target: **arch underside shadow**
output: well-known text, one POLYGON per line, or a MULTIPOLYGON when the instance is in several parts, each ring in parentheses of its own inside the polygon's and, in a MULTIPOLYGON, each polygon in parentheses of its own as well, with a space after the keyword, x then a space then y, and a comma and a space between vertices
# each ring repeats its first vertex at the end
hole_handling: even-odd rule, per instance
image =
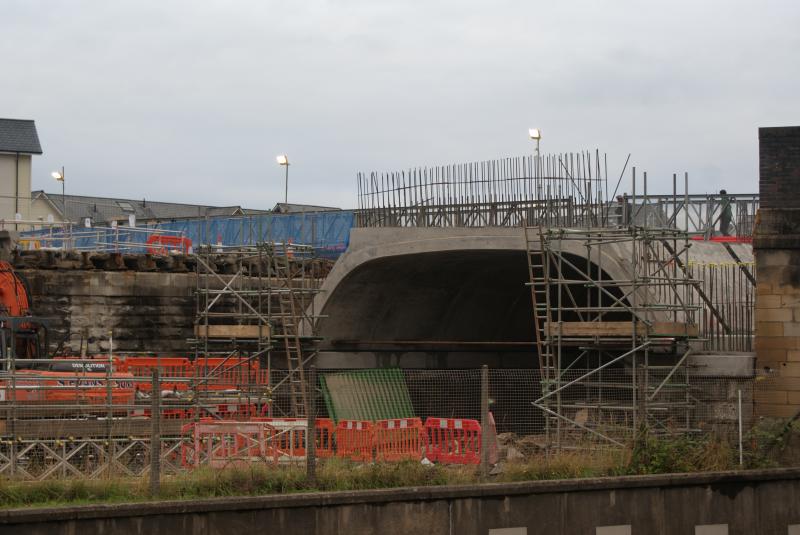
POLYGON ((318 363, 323 368, 386 367, 455 369, 476 367, 485 364, 495 368, 538 368, 538 363, 526 251, 519 250, 457 250, 382 257, 361 264, 338 283, 326 300, 319 326, 323 342, 318 363))

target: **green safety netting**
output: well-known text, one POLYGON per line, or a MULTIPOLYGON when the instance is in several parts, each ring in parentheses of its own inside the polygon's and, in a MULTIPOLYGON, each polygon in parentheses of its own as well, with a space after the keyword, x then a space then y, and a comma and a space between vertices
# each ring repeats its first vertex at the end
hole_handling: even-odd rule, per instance
POLYGON ((362 370, 322 374, 320 381, 328 413, 334 421, 345 420, 375 420, 414 417, 414 411, 402 371, 397 369, 362 370))

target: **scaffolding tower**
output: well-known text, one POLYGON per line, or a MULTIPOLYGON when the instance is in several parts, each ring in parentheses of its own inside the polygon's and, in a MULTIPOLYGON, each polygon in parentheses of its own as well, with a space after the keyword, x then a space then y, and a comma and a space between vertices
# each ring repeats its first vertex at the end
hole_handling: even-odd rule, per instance
POLYGON ((601 217, 587 217, 585 221, 603 220, 607 224, 552 228, 526 226, 525 234, 535 335, 541 374, 541 390, 533 404, 544 414, 544 431, 548 447, 568 447, 589 436, 620 446, 642 428, 655 433, 683 433, 692 431, 694 399, 689 381, 688 356, 700 344, 700 309, 717 311, 704 295, 699 281, 692 278, 688 253, 690 246, 688 224, 680 229, 676 220, 651 222, 658 208, 649 204, 646 195, 620 208, 616 225, 607 223, 613 219, 606 206, 594 205, 601 217))
MULTIPOLYGON (((241 393, 256 398, 264 405, 264 413, 303 417, 307 414, 306 401, 305 368, 317 353, 317 316, 314 311, 314 297, 319 291, 322 279, 322 271, 313 246, 299 244, 267 242, 245 247, 202 246, 196 256, 197 270, 195 336, 189 341, 194 347, 195 362, 214 362, 216 366, 203 366, 209 375, 232 372, 223 366, 227 362, 236 362, 242 379, 241 393), (247 368, 256 364, 269 372, 266 391, 251 381, 247 368)), ((201 388, 206 377, 198 377, 198 397, 209 394, 201 388)))

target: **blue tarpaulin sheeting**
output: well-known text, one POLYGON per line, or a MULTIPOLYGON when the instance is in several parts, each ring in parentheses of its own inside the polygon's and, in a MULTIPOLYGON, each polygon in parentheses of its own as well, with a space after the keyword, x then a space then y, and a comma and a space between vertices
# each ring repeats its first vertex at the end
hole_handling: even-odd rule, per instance
MULTIPOLYGON (((148 248, 144 244, 148 237, 148 231, 159 230, 188 238, 195 247, 201 244, 221 244, 226 246, 253 245, 259 242, 288 242, 313 245, 322 257, 335 258, 344 252, 348 246, 350 229, 354 226, 355 216, 354 211, 331 211, 285 214, 265 214, 235 217, 221 217, 202 219, 179 220, 149 225, 136 226, 136 230, 121 227, 114 229, 104 229, 75 227, 72 233, 74 249, 89 250, 93 249, 110 250, 116 244, 132 244, 123 249, 129 252, 146 252, 148 248)), ((42 246, 61 247, 62 230, 45 229, 21 233, 22 237, 31 240, 42 238, 42 246)))

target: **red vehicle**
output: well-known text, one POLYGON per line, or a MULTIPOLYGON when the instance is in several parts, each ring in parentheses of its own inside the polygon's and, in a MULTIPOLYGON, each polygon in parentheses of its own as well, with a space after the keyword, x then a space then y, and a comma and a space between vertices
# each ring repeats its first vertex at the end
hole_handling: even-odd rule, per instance
POLYGON ((135 401, 134 380, 132 374, 115 372, 110 375, 111 387, 110 392, 108 386, 109 377, 107 373, 95 372, 72 373, 61 371, 24 370, 17 370, 13 381, 6 379, 0 382, 0 401, 18 401, 60 404, 79 404, 94 405, 107 404, 110 393, 112 404, 123 406, 130 405, 135 401))

